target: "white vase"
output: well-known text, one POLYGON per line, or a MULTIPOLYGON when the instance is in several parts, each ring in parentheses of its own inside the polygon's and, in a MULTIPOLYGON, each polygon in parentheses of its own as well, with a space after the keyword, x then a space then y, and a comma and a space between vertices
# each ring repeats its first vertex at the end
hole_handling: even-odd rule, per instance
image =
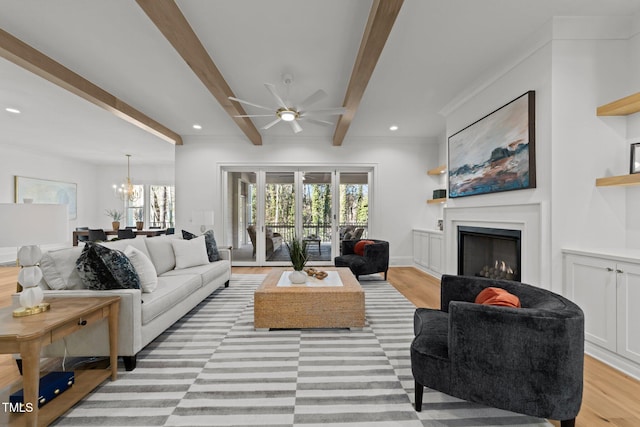
POLYGON ((303 284, 305 283, 307 278, 307 274, 303 271, 302 270, 298 271, 295 270, 289 274, 289 279, 292 284, 303 284))

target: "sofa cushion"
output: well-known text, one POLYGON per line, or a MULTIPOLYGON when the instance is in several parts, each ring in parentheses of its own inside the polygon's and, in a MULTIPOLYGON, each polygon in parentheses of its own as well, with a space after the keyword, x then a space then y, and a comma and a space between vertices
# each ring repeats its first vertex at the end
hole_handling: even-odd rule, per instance
POLYGON ((83 249, 82 247, 74 247, 59 250, 46 252, 43 256, 40 262, 40 266, 42 270, 45 282, 49 288, 58 290, 67 289, 84 289, 84 284, 76 268, 76 261, 80 255, 83 249))
POLYGON ((203 285, 212 281, 216 278, 224 274, 229 268, 229 260, 221 260, 216 262, 189 268, 172 270, 163 274, 162 277, 177 276, 188 274, 188 275, 195 274, 201 277, 203 285))
POLYGON ((138 236, 133 239, 129 239, 113 240, 99 243, 103 246, 112 249, 116 249, 124 252, 127 247, 130 246, 135 248, 142 252, 146 256, 150 259, 150 254, 144 241, 149 238, 143 236, 138 236))
POLYGON ((141 299, 143 300, 141 318, 143 326, 148 323, 174 306, 178 305, 186 298, 198 290, 203 285, 199 275, 187 275, 183 274, 178 276, 163 276, 158 278, 158 285, 156 289, 153 293, 143 293, 141 299))
POLYGON ((138 249, 130 245, 125 248, 124 253, 128 257, 140 278, 140 286, 143 292, 149 293, 154 291, 158 282, 157 273, 153 264, 147 255, 138 249))
MULTIPOLYGON (((207 254, 210 262, 217 261, 221 259, 217 246, 213 230, 208 230, 203 234, 205 238, 207 254)), ((185 230, 182 230, 183 239, 188 240, 198 237, 198 236, 185 230)))
POLYGON ((172 243, 176 261, 176 269, 182 269, 195 266, 204 265, 209 263, 204 236, 201 236, 190 240, 173 239, 171 243, 172 243))
POLYGON ((87 289, 97 290, 118 289, 140 289, 140 279, 135 269, 125 254, 121 251, 107 248, 95 243, 87 243, 76 262, 76 267, 81 278, 87 289))
POLYGON ((151 259, 153 263, 158 275, 160 275, 167 271, 171 270, 175 268, 175 255, 171 241, 174 239, 164 236, 160 236, 156 237, 151 237, 144 239, 151 259))

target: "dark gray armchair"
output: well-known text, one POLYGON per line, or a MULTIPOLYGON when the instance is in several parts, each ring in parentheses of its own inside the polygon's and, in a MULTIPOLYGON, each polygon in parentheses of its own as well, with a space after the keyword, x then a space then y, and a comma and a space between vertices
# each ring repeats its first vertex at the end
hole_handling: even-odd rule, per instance
POLYGON ((441 286, 441 310, 418 308, 414 316, 415 337, 410 347, 412 371, 415 381, 415 403, 417 412, 421 410, 423 386, 466 400, 536 417, 560 420, 563 427, 574 426, 582 401, 584 350, 584 318, 582 310, 574 303, 561 296, 544 289, 512 281, 501 281, 472 277, 444 275, 441 286), (519 297, 522 308, 502 307, 474 304, 475 297, 486 287, 500 287, 519 297))
POLYGON ((372 274, 382 272, 384 273, 384 278, 386 281, 389 262, 389 243, 386 241, 371 239, 365 239, 375 242, 364 246, 364 255, 357 255, 355 252, 355 246, 359 240, 343 240, 341 243, 341 255, 334 259, 335 267, 349 267, 357 280, 360 275, 372 274))

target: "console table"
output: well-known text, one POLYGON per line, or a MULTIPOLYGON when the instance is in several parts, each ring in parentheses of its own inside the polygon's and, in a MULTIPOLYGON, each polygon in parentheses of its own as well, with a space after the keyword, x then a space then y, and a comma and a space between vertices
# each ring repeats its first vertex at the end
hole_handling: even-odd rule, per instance
POLYGON ((0 308, 0 353, 7 354, 20 353, 22 360, 24 402, 33 404, 32 412, 2 414, 8 417, 8 422, 2 425, 35 427, 43 425, 47 426, 110 376, 112 381, 117 379, 117 357, 119 296, 102 297, 50 298, 44 300, 50 303, 50 310, 37 315, 13 318, 13 307, 0 308), (76 332, 105 318, 109 321, 110 368, 106 369, 95 369, 75 372, 75 384, 69 389, 38 410, 40 367, 40 351, 42 347, 76 332))

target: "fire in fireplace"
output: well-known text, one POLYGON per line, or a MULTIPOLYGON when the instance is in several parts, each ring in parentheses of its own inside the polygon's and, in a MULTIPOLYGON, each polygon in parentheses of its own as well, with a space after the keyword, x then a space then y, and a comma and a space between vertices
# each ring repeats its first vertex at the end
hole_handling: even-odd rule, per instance
POLYGON ((502 279, 520 281, 521 261, 521 231, 517 230, 477 227, 458 226, 458 274, 465 275, 479 276, 496 279, 502 279))

